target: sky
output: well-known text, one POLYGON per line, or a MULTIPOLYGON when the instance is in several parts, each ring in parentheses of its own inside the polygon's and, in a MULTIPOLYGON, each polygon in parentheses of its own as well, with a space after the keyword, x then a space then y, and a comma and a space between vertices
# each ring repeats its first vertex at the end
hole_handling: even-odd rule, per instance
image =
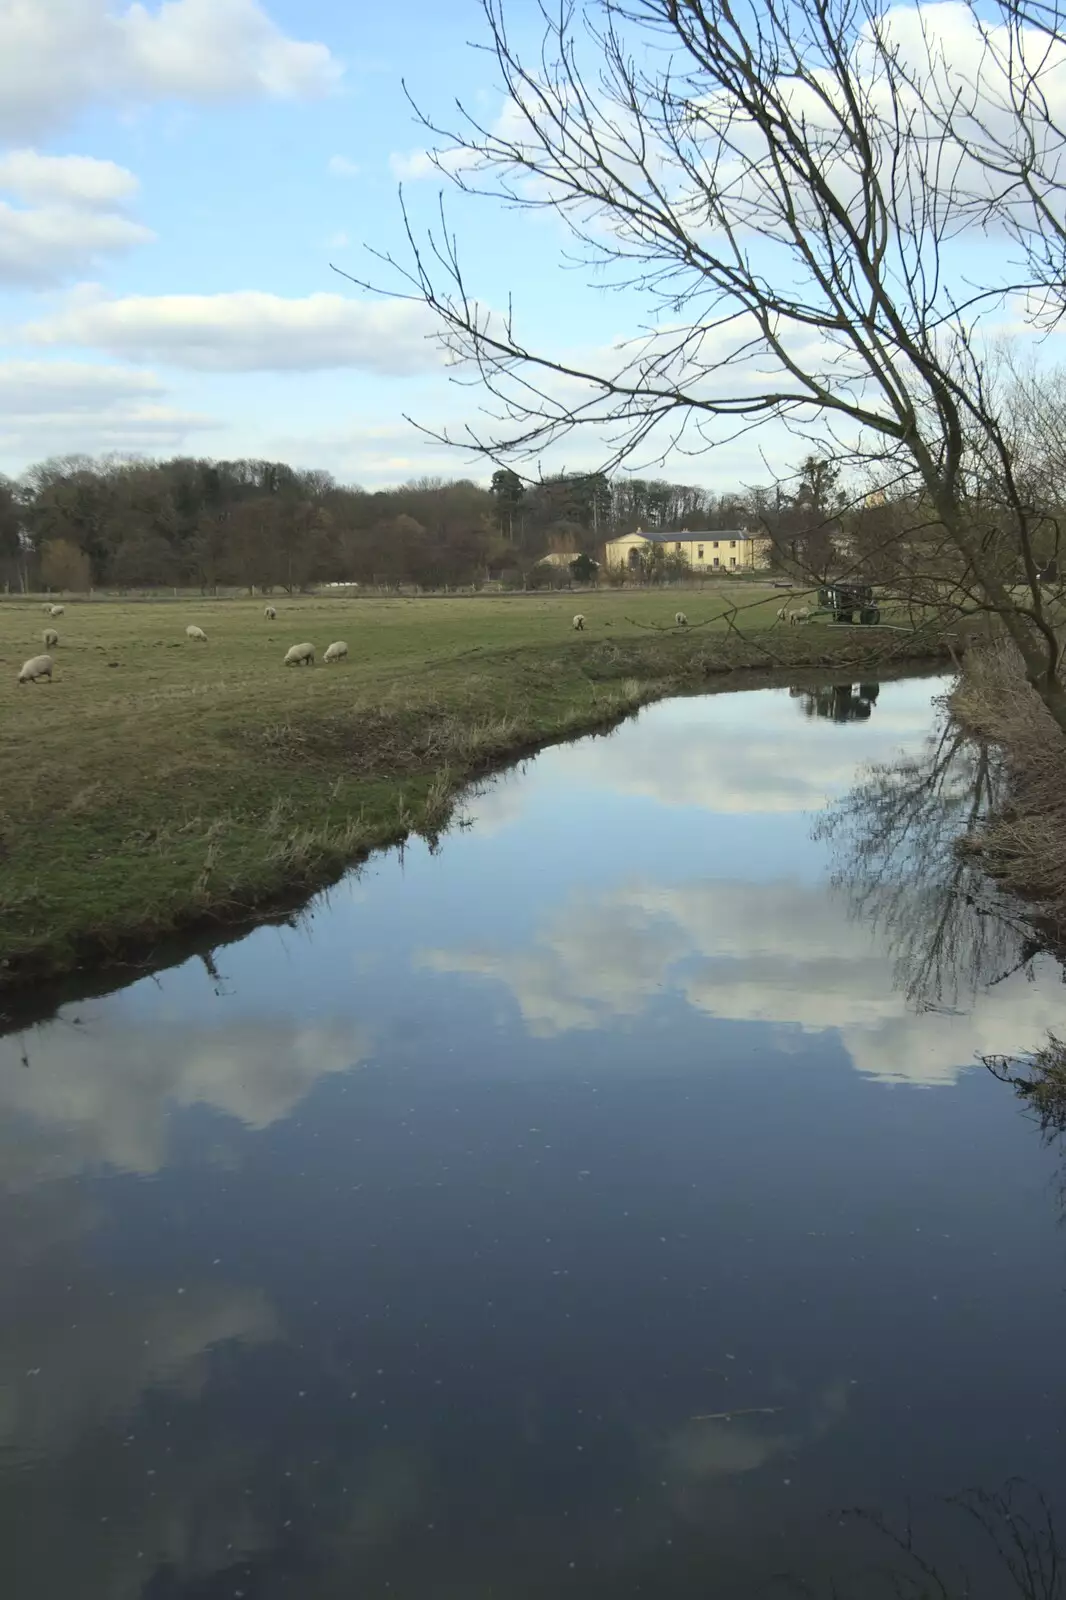
MULTIPOLYGON (((405 179, 419 218, 434 204, 440 179, 426 174, 425 137, 404 91, 443 118, 458 97, 491 125, 502 105, 493 62, 469 42, 485 34, 478 0, 413 0, 385 7, 316 0, 0 0, 0 470, 16 475, 34 461, 71 452, 265 457, 329 470, 342 481, 376 487, 429 473, 487 479, 492 466, 427 439, 404 414, 434 429, 474 414, 477 392, 451 382, 425 308, 365 292, 333 270, 385 280, 369 250, 403 249, 397 182, 405 179)), ((633 330, 634 304, 580 284, 560 267, 561 236, 553 219, 453 197, 449 212, 484 297, 498 308, 512 295, 529 334, 570 350, 607 346, 633 330)), ((749 443, 673 464, 675 477, 721 489, 768 478, 758 444, 749 443)), ((595 466, 595 445, 573 447, 549 463, 557 468, 595 466)), ((510 15, 532 21, 533 7, 516 6, 510 15)))

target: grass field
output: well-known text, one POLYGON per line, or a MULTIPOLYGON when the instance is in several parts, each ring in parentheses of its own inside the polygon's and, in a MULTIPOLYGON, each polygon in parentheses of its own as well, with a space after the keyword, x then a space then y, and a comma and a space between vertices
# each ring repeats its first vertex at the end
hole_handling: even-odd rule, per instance
POLYGON ((265 620, 262 601, 65 602, 65 616, 50 624, 37 602, 0 601, 0 983, 9 986, 115 957, 180 927, 239 919, 281 894, 322 883, 374 845, 443 827, 460 784, 541 742, 610 723, 647 700, 737 666, 859 665, 878 641, 898 657, 908 654, 906 637, 820 626, 786 629, 774 622, 783 592, 732 583, 696 599, 668 591, 433 599, 277 599, 277 621, 265 620), (51 624, 60 633, 55 682, 19 686, 16 674, 51 624), (315 644, 320 660, 313 670, 282 667, 285 649, 306 639, 315 644), (321 653, 336 638, 349 644, 349 661, 324 668, 321 653), (731 603, 743 607, 741 638, 722 619, 731 603), (185 640, 188 622, 205 628, 207 645, 185 640), (569 626, 577 609, 588 618, 584 634, 569 626), (673 628, 678 605, 694 626, 673 628))

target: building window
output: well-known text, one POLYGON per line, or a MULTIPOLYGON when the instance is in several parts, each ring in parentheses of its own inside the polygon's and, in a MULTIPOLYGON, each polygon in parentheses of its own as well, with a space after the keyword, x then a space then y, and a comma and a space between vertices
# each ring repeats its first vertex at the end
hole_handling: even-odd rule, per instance
POLYGON ((736 567, 737 563, 737 557, 730 557, 730 567, 736 567))
POLYGON ((680 554, 682 550, 682 544, 680 540, 675 543, 675 551, 680 554))
POLYGON ((713 544, 713 548, 718 550, 719 546, 719 541, 714 539, 713 544))
POLYGON ((704 547, 702 544, 698 546, 697 555, 697 559, 702 562, 705 558, 704 547))
POLYGON ((730 548, 736 548, 736 539, 730 541, 730 548))
POLYGON ((720 565, 719 557, 713 557, 713 567, 717 569, 720 565))

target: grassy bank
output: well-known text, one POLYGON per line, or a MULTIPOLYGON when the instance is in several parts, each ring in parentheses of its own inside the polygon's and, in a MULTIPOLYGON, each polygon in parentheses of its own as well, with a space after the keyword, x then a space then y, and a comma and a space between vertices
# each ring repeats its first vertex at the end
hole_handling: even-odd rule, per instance
POLYGON ((952 711, 966 730, 999 746, 1004 764, 1003 793, 992 816, 985 818, 979 831, 967 839, 967 846, 980 856, 982 866, 1009 890, 1029 902, 1036 917, 1058 937, 1066 930, 1066 744, 1056 724, 1026 680, 1019 655, 1005 640, 967 653, 963 671, 950 701, 952 711))
POLYGON ((461 784, 542 743, 611 724, 652 697, 695 687, 734 669, 824 666, 845 675, 936 653, 927 638, 816 625, 789 629, 775 623, 781 592, 732 585, 689 606, 690 628, 673 628, 674 597, 652 594, 373 601, 279 600, 277 621, 264 620, 261 602, 68 604, 60 620, 55 683, 17 686, 17 668, 40 646, 41 608, 13 601, 0 604, 0 980, 5 987, 128 956, 179 929, 236 922, 284 897, 322 884, 376 845, 443 828, 461 784), (285 648, 306 638, 321 651, 335 638, 348 641, 351 657, 339 666, 285 669, 285 648), (731 602, 749 603, 742 638, 724 620, 731 602), (190 621, 205 628, 207 645, 184 639, 190 621), (583 634, 569 627, 577 608, 589 619, 583 634))

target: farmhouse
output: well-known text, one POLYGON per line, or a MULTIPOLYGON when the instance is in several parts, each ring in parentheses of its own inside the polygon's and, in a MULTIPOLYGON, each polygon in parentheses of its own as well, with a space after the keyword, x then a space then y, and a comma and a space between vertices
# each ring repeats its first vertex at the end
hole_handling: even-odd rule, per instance
POLYGON ((695 534, 690 532, 647 532, 639 530, 607 541, 604 545, 607 569, 639 567, 643 548, 649 544, 664 546, 666 553, 682 557, 694 571, 748 571, 769 566, 771 540, 765 536, 734 529, 695 534))

